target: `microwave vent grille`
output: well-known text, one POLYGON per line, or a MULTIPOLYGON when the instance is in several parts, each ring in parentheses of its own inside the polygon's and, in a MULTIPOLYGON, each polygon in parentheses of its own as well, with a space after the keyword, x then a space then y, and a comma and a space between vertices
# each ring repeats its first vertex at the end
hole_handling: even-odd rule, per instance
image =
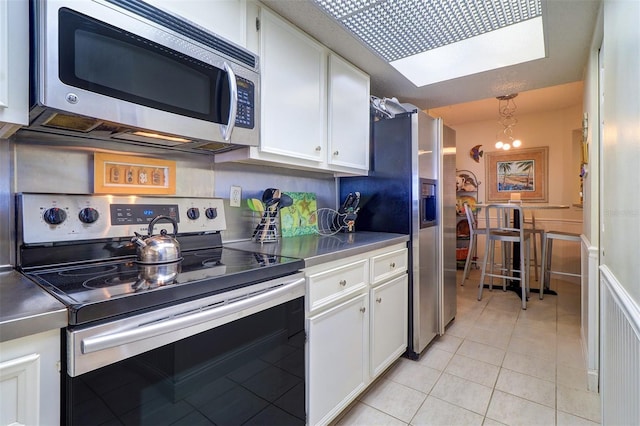
POLYGON ((250 53, 239 48, 230 43, 183 20, 139 0, 107 0, 108 2, 127 10, 174 31, 199 42, 211 48, 256 70, 256 57, 250 53))

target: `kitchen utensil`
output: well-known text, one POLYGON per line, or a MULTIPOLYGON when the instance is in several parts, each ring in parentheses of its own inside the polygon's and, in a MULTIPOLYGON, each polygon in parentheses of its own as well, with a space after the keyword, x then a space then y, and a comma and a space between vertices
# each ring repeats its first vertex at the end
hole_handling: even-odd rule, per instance
POLYGON ((254 198, 250 198, 252 199, 247 199, 247 204, 250 209, 250 210, 262 213, 265 209, 263 204, 261 200, 254 198))
POLYGON ((360 200, 360 192, 351 193, 351 191, 347 196, 340 210, 339 209, 340 213, 345 213, 354 212, 358 207, 360 200))
POLYGON ((271 193, 271 197, 265 204, 265 211, 266 221, 263 225, 263 228, 258 241, 264 242, 268 239, 275 240, 277 236, 277 229, 275 223, 275 219, 277 215, 278 206, 280 201, 281 193, 280 189, 269 189, 273 191, 271 193))
POLYGON ((174 237, 177 236, 178 229, 176 220, 168 216, 158 215, 149 223, 148 234, 146 238, 136 232, 131 241, 137 244, 137 259, 138 263, 151 265, 172 262, 176 262, 182 259, 181 257, 180 244, 174 237), (173 230, 174 238, 167 234, 166 230, 163 229, 159 235, 153 235, 153 227, 161 220, 170 221, 173 225, 173 230))
POLYGON ((281 209, 293 205, 293 199, 288 195, 286 193, 282 193, 280 197, 280 202, 279 200, 278 208, 281 209))
POLYGON ((274 195, 276 191, 279 191, 277 189, 273 188, 266 188, 262 195, 262 203, 264 203, 265 204, 265 208, 266 210, 266 203, 270 200, 274 198, 274 195))

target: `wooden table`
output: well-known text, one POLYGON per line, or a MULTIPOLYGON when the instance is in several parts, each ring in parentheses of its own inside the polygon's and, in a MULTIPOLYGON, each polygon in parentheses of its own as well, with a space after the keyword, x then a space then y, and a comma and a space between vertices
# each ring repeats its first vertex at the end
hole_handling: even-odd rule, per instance
MULTIPOLYGON (((521 208, 524 210, 551 209, 566 209, 570 208, 570 205, 560 204, 538 203, 519 203, 521 208)), ((512 250, 512 261, 514 265, 518 265, 520 262, 520 252, 519 243, 514 243, 512 250)), ((509 285, 507 286, 507 290, 514 291, 521 298, 521 290, 520 281, 511 280, 509 285)), ((475 204, 475 207, 479 208, 486 207, 490 205, 501 204, 514 204, 516 203, 500 202, 493 203, 475 204)), ((516 228, 520 227, 519 219, 518 215, 514 215, 513 221, 516 228)), ((557 293, 549 289, 544 289, 544 294, 548 294, 557 295, 557 293)), ((539 293, 539 289, 530 289, 531 292, 539 293)), ((513 275, 519 277, 519 272, 514 272, 513 275)), ((488 284, 484 286, 488 288, 488 284)))

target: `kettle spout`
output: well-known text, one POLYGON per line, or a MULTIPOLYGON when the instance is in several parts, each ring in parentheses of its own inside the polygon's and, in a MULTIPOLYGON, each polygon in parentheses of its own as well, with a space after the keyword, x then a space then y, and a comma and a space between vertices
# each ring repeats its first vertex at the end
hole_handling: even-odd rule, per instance
POLYGON ((133 238, 132 236, 131 242, 132 242, 143 248, 147 246, 147 245, 142 236, 136 232, 134 232, 135 236, 133 238))

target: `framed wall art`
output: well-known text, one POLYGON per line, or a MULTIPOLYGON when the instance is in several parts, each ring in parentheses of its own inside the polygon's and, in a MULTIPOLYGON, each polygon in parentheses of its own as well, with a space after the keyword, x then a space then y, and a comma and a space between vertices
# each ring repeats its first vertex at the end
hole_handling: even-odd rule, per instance
POLYGON ((514 193, 519 193, 522 201, 527 202, 548 202, 548 147, 537 147, 539 148, 520 149, 509 151, 499 151, 485 153, 486 164, 485 168, 486 174, 487 202, 495 202, 508 201, 514 193))
POLYGON ((176 165, 174 161, 114 154, 96 153, 94 157, 94 193, 133 194, 158 194, 171 195, 176 193, 176 165))

